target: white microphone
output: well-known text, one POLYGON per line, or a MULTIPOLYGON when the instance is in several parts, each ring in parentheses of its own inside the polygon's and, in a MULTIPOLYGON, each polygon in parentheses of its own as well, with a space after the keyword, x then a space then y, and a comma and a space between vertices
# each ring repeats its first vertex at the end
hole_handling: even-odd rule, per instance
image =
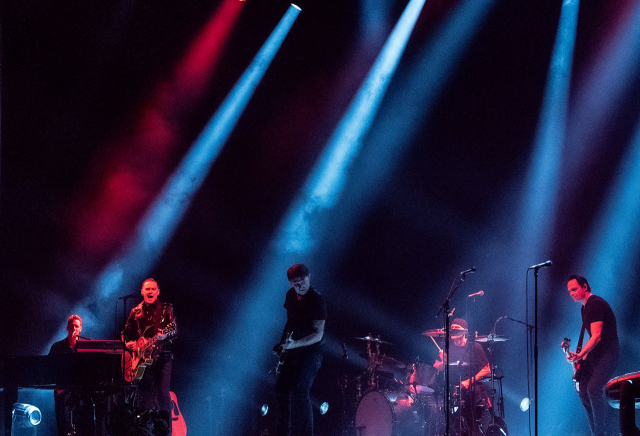
POLYGON ((481 290, 477 292, 472 294, 468 295, 469 298, 478 296, 482 296, 484 295, 484 291, 481 290))

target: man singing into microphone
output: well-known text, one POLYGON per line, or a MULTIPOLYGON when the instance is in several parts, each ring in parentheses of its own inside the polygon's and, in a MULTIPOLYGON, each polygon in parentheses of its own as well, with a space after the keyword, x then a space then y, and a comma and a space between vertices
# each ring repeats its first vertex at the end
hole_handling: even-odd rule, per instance
MULTIPOLYGON (((82 423, 86 424, 86 413, 79 413, 79 409, 84 403, 84 399, 77 390, 54 390, 54 400, 57 428, 59 436, 67 436, 74 426, 76 432, 82 433, 82 423)), ((80 316, 76 315, 71 315, 68 319, 66 330, 68 336, 52 345, 48 354, 53 355, 72 353, 77 353, 77 346, 78 338, 82 330, 82 320, 80 316)), ((90 424, 86 429, 91 429, 90 424)))
POLYGON ((172 304, 159 302, 158 297, 161 292, 155 279, 149 278, 143 282, 141 291, 144 301, 133 308, 130 313, 124 331, 125 346, 129 351, 140 350, 144 347, 155 337, 155 342, 151 356, 153 363, 145 368, 143 376, 138 385, 138 400, 136 406, 142 409, 154 409, 168 412, 169 431, 171 431, 171 410, 170 385, 173 355, 171 351, 171 342, 177 335, 176 320, 172 304))

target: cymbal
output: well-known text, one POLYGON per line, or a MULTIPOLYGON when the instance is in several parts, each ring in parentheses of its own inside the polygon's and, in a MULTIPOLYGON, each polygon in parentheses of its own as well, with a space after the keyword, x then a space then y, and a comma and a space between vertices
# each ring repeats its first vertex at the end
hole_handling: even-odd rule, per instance
POLYGON ((380 354, 372 354, 371 357, 366 353, 361 353, 360 356, 366 359, 370 359, 371 363, 379 367, 391 369, 405 369, 407 365, 399 361, 390 357, 380 354))
POLYGON ((488 342, 503 342, 508 340, 511 339, 503 336, 495 335, 490 334, 490 335, 483 336, 479 336, 475 338, 475 342, 485 343, 488 342))
POLYGON ((368 336, 362 337, 354 337, 354 339, 372 342, 375 342, 385 344, 394 345, 394 344, 369 335, 368 336))
MULTIPOLYGON (((430 329, 432 330, 427 330, 422 333, 422 335, 432 337, 442 336, 446 335, 444 329, 430 329)), ((452 334, 456 334, 465 333, 468 331, 467 329, 451 327, 450 329, 450 333, 452 334)))

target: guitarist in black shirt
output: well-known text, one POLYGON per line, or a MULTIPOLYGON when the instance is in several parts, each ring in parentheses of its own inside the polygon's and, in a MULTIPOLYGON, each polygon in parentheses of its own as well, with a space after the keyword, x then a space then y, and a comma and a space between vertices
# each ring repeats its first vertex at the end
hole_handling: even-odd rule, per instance
POLYGON ((567 359, 573 362, 581 362, 577 376, 580 388, 579 393, 582 404, 585 408, 591 431, 593 436, 601 436, 605 434, 607 405, 604 389, 608 380, 612 377, 618 362, 619 354, 619 345, 617 331, 616 318, 609 304, 602 298, 593 294, 587 280, 583 276, 571 275, 568 281, 567 288, 573 300, 581 304, 583 327, 589 334, 590 338, 578 353, 568 352, 567 359))
POLYGON ((170 385, 173 355, 170 348, 171 342, 177 335, 176 321, 172 304, 159 302, 158 297, 160 290, 156 281, 151 278, 144 281, 140 292, 145 300, 133 308, 130 313, 124 331, 125 347, 132 352, 146 348, 145 345, 155 341, 153 348, 149 354, 152 363, 144 368, 144 373, 138 385, 138 401, 137 406, 143 409, 165 410, 170 418, 171 408, 170 385))
POLYGON ((277 404, 276 421, 276 436, 313 436, 313 415, 309 392, 322 362, 322 348, 324 344, 324 328, 327 315, 326 304, 322 296, 310 284, 310 272, 304 264, 295 264, 287 270, 287 277, 291 286, 286 295, 284 306, 287 311, 287 320, 280 343, 274 347, 274 351, 286 350, 286 355, 280 368, 275 388, 277 404))

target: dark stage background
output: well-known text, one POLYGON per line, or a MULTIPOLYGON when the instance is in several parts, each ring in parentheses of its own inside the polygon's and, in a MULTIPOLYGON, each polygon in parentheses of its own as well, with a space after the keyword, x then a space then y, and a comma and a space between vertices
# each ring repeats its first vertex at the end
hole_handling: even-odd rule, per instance
MULTIPOLYGON (((286 266, 299 261, 311 267, 312 281, 328 301, 326 357, 312 391, 315 403, 330 402, 329 413, 316 416, 317 435, 340 435, 342 342, 350 352, 347 371, 351 377, 363 370, 365 343, 353 338, 373 334, 397 345, 384 346, 382 351, 404 363, 433 361, 438 351, 422 331, 442 326, 437 311, 459 271, 476 266, 451 301, 457 315, 468 317, 472 330, 486 336, 502 315, 533 323, 533 280, 526 267, 551 259, 554 265, 539 271, 540 434, 585 434, 587 425, 559 345, 565 335, 577 341, 580 309, 566 293, 567 276, 582 273, 615 310, 624 354, 616 374, 640 370, 635 315, 640 307, 634 284, 639 272, 637 182, 640 172, 634 167, 640 111, 638 0, 583 1, 580 5, 567 108, 567 126, 553 187, 529 188, 530 173, 546 163, 535 160, 537 133, 563 1, 488 1, 471 34, 416 70, 426 46, 437 43, 440 29, 464 1, 427 0, 377 113, 350 165, 336 202, 322 211, 314 249, 291 251, 277 262, 269 260, 279 228, 408 2, 400 0, 304 0, 299 16, 220 153, 167 242, 144 247, 150 261, 132 269, 107 294, 96 298, 98 277, 126 248, 148 207, 290 5, 281 0, 247 0, 227 31, 210 21, 224 1, 128 0, 70 2, 24 0, 4 2, 2 20, 2 145, 0 183, 2 352, 6 355, 45 354, 53 340, 61 339, 66 318, 78 309, 85 320, 83 336, 107 339, 120 329, 121 302, 115 313, 116 297, 136 292, 146 276, 158 280, 162 299, 174 303, 180 328, 172 381, 191 435, 258 434, 270 421, 259 417, 259 406, 272 400, 269 353, 285 321, 286 266), (207 31, 227 36, 213 67, 203 73, 200 85, 188 72, 203 67, 198 61, 180 70, 186 52, 207 31), (530 197, 537 197, 554 212, 534 217, 524 214, 530 197), (409 114, 413 120, 411 138, 401 141, 392 127, 409 114), (407 97, 428 83, 433 98, 423 105, 407 97), (274 298, 246 315, 244 309, 267 294, 274 298), (258 277, 270 277, 274 287, 255 286, 258 277), (481 290, 486 294, 474 301, 465 296, 481 290), (440 81, 429 79, 453 64, 440 81), (384 154, 375 147, 388 142, 384 154)), ((495 346, 493 360, 504 375, 506 418, 511 436, 527 435, 529 414, 519 410, 520 401, 528 395, 526 331, 520 324, 502 318, 496 332, 511 339, 495 346)), ((38 405, 45 411, 39 435, 54 434, 51 393, 23 391, 20 400, 38 405)), ((346 398, 356 400, 351 386, 346 398)))

